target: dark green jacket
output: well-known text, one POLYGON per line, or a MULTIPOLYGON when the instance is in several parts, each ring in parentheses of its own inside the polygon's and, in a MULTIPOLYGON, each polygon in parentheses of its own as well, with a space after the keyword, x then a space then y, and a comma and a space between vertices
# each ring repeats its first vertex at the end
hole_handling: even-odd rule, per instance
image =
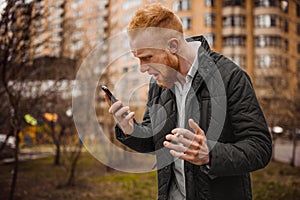
MULTIPOLYGON (((187 200, 199 200, 203 199, 216 200, 247 200, 252 199, 251 183, 249 172, 265 167, 270 160, 272 149, 271 138, 261 109, 258 102, 248 75, 239 67, 230 60, 210 49, 203 36, 188 38, 188 41, 202 41, 201 46, 198 51, 198 70, 192 82, 192 88, 187 97, 186 104, 186 128, 188 128, 187 120, 192 117, 206 133, 210 150, 210 169, 206 166, 198 166, 185 161, 185 179, 187 200)), ((139 152, 149 153, 154 152, 157 158, 158 178, 158 199, 163 200, 167 199, 171 179, 175 177, 172 169, 173 159, 168 150, 162 146, 166 135, 177 126, 177 118, 176 99, 172 89, 162 89, 151 79, 149 90, 147 107, 142 124, 135 123, 135 131, 131 136, 125 137, 120 129, 116 126, 116 136, 122 143, 139 152)))

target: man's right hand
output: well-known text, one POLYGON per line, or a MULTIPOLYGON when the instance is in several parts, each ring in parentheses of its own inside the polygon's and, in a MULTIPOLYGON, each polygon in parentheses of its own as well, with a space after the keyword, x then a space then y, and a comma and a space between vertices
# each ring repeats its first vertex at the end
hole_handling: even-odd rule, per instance
POLYGON ((120 100, 116 102, 113 104, 111 104, 111 102, 108 97, 107 94, 104 94, 104 97, 109 106, 110 106, 109 111, 113 116, 113 117, 116 122, 120 127, 121 128, 125 135, 131 135, 134 130, 134 117, 135 113, 130 111, 128 106, 123 106, 122 102, 120 100))

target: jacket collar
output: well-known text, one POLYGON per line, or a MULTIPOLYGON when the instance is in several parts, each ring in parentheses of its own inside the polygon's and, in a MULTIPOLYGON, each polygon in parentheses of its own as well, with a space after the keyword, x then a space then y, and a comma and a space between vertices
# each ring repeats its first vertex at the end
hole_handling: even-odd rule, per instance
POLYGON ((197 92, 199 88, 200 88, 204 81, 205 80, 206 81, 209 77, 210 73, 214 70, 209 66, 215 63, 213 61, 208 55, 211 50, 209 45, 207 41, 204 36, 200 35, 202 36, 194 36, 186 39, 187 42, 198 41, 202 42, 201 43, 201 45, 198 50, 197 57, 197 65, 198 63, 196 75, 195 74, 194 79, 192 85, 194 91, 197 92))
POLYGON ((207 41, 203 35, 199 35, 201 36, 194 36, 187 38, 186 39, 187 42, 198 41, 202 42, 201 43, 201 47, 205 50, 207 51, 211 50, 209 45, 207 41))
MULTIPOLYGON (((192 87, 194 92, 198 93, 197 92, 204 82, 205 81, 206 82, 212 77, 212 73, 214 73, 215 72, 217 68, 214 61, 209 55, 211 51, 210 47, 207 41, 203 35, 199 35, 201 36, 194 36, 184 39, 188 42, 198 41, 202 42, 198 50, 197 57, 197 62, 196 60, 197 66, 194 67, 198 70, 197 71, 193 78, 192 87)), ((171 90, 174 94, 175 89, 175 85, 171 89, 171 90)))

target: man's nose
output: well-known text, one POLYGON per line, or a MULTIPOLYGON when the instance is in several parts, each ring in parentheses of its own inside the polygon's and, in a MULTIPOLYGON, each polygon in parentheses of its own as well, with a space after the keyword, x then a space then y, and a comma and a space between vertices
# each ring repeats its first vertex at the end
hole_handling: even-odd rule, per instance
POLYGON ((141 61, 140 64, 140 71, 143 73, 147 72, 149 69, 149 65, 145 64, 144 65, 141 61))

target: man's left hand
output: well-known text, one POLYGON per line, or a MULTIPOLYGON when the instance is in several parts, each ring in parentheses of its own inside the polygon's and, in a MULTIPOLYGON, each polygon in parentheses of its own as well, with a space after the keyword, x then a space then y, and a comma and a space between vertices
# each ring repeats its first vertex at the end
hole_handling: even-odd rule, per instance
POLYGON ((170 149, 170 153, 175 157, 185 160, 197 165, 201 165, 208 164, 209 162, 209 150, 207 144, 207 140, 204 131, 191 119, 189 119, 189 126, 193 129, 194 133, 186 129, 178 128, 172 130, 172 134, 167 134, 166 139, 170 141, 168 141, 163 142, 164 146, 170 149))

